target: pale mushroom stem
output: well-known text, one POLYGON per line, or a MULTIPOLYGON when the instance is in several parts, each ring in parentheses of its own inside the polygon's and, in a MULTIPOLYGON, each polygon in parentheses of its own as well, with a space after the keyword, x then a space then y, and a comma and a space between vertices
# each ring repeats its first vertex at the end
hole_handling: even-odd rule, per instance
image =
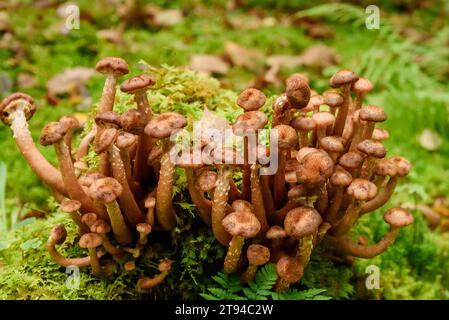
POLYGON ((212 230, 216 239, 224 246, 228 246, 232 238, 230 234, 228 234, 222 225, 222 219, 226 216, 228 207, 228 203, 229 179, 229 174, 221 165, 218 172, 217 183, 215 188, 212 202, 211 219, 212 230))
POLYGON ((251 170, 250 166, 248 162, 249 152, 249 138, 246 136, 244 136, 244 157, 243 172, 242 185, 242 189, 243 199, 247 201, 251 201, 251 170))
POLYGON ((112 111, 114 103, 116 91, 117 78, 112 73, 108 73, 106 76, 105 82, 100 102, 98 110, 99 113, 108 111, 112 111))
POLYGON ((260 178, 261 191, 262 193, 264 204, 267 216, 268 222, 272 225, 275 221, 276 215, 276 211, 274 203, 273 197, 270 186, 270 176, 266 175, 261 175, 260 178))
POLYGON ((279 149, 278 165, 278 169, 274 177, 274 196, 275 204, 276 208, 281 208, 286 201, 287 196, 287 192, 285 180, 285 174, 286 154, 287 150, 279 149))
POLYGON ((186 172, 188 190, 193 203, 194 203, 202 220, 209 225, 211 224, 211 214, 212 202, 204 197, 204 194, 196 188, 195 183, 194 170, 188 168, 184 171, 186 172))
POLYGON ((261 225, 260 230, 258 234, 260 236, 265 234, 269 227, 267 221, 267 217, 264 204, 263 197, 261 190, 259 178, 259 171, 257 165, 253 164, 251 167, 251 177, 250 175, 251 183, 251 196, 252 202, 251 202, 254 207, 254 213, 261 225))
POLYGON ((349 111, 350 97, 350 84, 347 84, 342 87, 342 94, 344 98, 344 101, 338 112, 333 131, 333 135, 337 136, 341 136, 343 132, 343 131, 349 111))
POLYGON ((357 220, 359 217, 359 213, 364 202, 353 199, 351 203, 348 208, 347 208, 343 217, 337 224, 332 232, 333 235, 337 236, 341 236, 348 233, 351 228, 357 220))
POLYGON ((103 271, 98 258, 96 249, 94 248, 88 248, 88 250, 90 258, 90 264, 92 269, 92 273, 97 276, 101 276, 103 275, 103 271))
POLYGON ((233 236, 230 243, 229 242, 229 247, 225 258, 224 265, 224 271, 227 273, 232 273, 236 271, 240 257, 245 238, 241 236, 233 236))
POLYGON ((88 267, 90 264, 90 260, 91 260, 90 256, 88 256, 80 258, 67 258, 61 255, 57 250, 55 246, 56 245, 54 239, 50 236, 46 244, 47 251, 48 251, 50 256, 54 262, 55 262, 59 265, 65 267, 73 266, 82 267, 88 267))
POLYGON ((11 114, 12 120, 11 128, 13 131, 13 136, 17 145, 23 156, 28 163, 30 167, 41 180, 51 188, 64 195, 68 195, 60 172, 60 171, 50 164, 44 156, 38 150, 31 136, 26 119, 25 115, 22 109, 18 108, 12 116, 11 114))
POLYGON ((398 176, 395 176, 390 178, 384 190, 376 195, 376 197, 371 200, 364 203, 362 207, 361 206, 360 214, 364 214, 370 212, 371 212, 381 207, 386 204, 386 203, 390 198, 394 192, 396 186, 398 181, 398 176))
POLYGON ((109 217, 111 225, 114 235, 115 239, 122 245, 126 245, 132 242, 132 235, 125 222, 119 207, 118 203, 114 199, 114 201, 105 204, 109 217))
POLYGON ((337 186, 334 190, 334 194, 331 201, 330 205, 327 211, 326 217, 326 221, 327 221, 332 224, 333 224, 338 221, 338 217, 337 215, 341 206, 343 198, 344 192, 344 188, 340 186, 337 186))
POLYGON ((90 144, 92 143, 94 139, 96 134, 96 131, 95 126, 93 129, 89 131, 86 135, 81 141, 76 152, 75 160, 79 160, 83 158, 83 157, 87 156, 90 144))

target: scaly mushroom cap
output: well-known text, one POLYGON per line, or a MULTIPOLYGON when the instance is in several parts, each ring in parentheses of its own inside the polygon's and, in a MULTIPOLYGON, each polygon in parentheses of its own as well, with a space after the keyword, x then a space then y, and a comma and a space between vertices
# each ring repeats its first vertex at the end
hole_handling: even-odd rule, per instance
POLYGON ((223 147, 221 148, 217 148, 212 151, 212 156, 214 165, 215 164, 224 164, 228 166, 231 166, 236 167, 241 166, 244 162, 244 160, 241 154, 236 152, 236 150, 232 148, 227 147, 223 147))
POLYGON ((91 197, 105 203, 109 203, 115 200, 122 194, 123 188, 121 184, 116 180, 110 177, 100 178, 102 179, 95 180, 89 188, 89 193, 91 197))
POLYGON ((370 92, 373 88, 373 86, 370 80, 366 78, 360 77, 358 80, 353 83, 351 88, 352 90, 353 91, 359 93, 365 93, 370 92))
POLYGON ((79 246, 82 248, 95 248, 99 246, 103 243, 103 239, 101 235, 94 233, 86 233, 82 235, 79 241, 79 246))
POLYGON ((54 144, 62 140, 66 134, 68 130, 68 128, 60 123, 58 122, 50 122, 42 129, 39 141, 41 145, 46 146, 54 144))
POLYGON ((98 217, 97 216, 95 213, 85 213, 81 218, 81 222, 90 228, 97 220, 98 217))
POLYGON ((247 256, 249 264, 257 266, 263 265, 267 263, 269 261, 270 257, 270 249, 265 246, 257 244, 253 244, 248 247, 247 252, 247 256))
POLYGON ((95 180, 100 179, 106 177, 102 174, 97 172, 90 172, 85 174, 84 174, 79 177, 78 180, 81 186, 90 187, 90 185, 92 185, 95 180))
POLYGON ((408 174, 412 167, 412 165, 409 160, 399 156, 395 156, 390 159, 392 161, 396 164, 397 170, 397 175, 402 177, 408 175, 408 174))
POLYGON ((322 147, 325 151, 330 152, 342 152, 344 149, 344 145, 341 139, 340 138, 342 137, 331 136, 327 136, 321 139, 320 140, 320 147, 322 147))
POLYGON ((318 107, 324 104, 324 99, 321 95, 317 94, 313 94, 310 98, 310 99, 309 103, 313 105, 314 107, 318 107))
POLYGON ((346 169, 353 169, 360 168, 362 165, 364 160, 363 156, 360 153, 352 151, 342 155, 339 159, 339 164, 346 169))
POLYGON ((307 82, 304 79, 304 78, 296 74, 289 77, 286 81, 286 96, 289 103, 292 108, 297 109, 301 109, 307 106, 309 102, 311 95, 310 89, 307 82))
POLYGON ((330 178, 331 185, 345 187, 351 184, 352 180, 352 178, 351 174, 341 167, 339 166, 338 165, 336 169, 330 178))
POLYGON ((121 116, 115 112, 113 111, 107 111, 99 113, 95 116, 95 123, 100 126, 107 126, 105 127, 111 126, 116 128, 120 128, 121 124, 121 116))
POLYGON ((208 192, 214 189, 217 181, 218 176, 216 172, 210 170, 206 170, 202 172, 201 173, 201 174, 196 177, 195 182, 195 186, 199 191, 204 192, 208 192))
POLYGON ((118 148, 122 150, 125 149, 129 148, 136 143, 138 139, 136 135, 126 132, 120 132, 117 137, 115 143, 118 148))
POLYGON ((251 238, 256 236, 262 226, 256 216, 252 213, 247 211, 237 211, 229 214, 222 220, 222 224, 226 231, 233 236, 240 236, 246 238, 251 238))
POLYGON ((322 151, 323 152, 314 152, 310 153, 302 159, 299 163, 298 169, 296 173, 298 178, 298 182, 308 184, 322 184, 332 175, 334 164, 332 160, 326 152, 322 151))
POLYGON ((288 212, 285 218, 284 223, 284 228, 288 236, 298 239, 307 236, 312 235, 318 228, 322 222, 322 219, 319 213, 314 208, 308 207, 298 207, 288 212))
POLYGON ((145 200, 144 204, 145 208, 154 208, 156 204, 156 198, 154 197, 147 197, 145 200))
POLYGON ((141 74, 141 75, 136 76, 129 79, 125 81, 121 84, 120 89, 123 92, 127 93, 132 94, 139 91, 145 90, 154 85, 156 83, 155 82, 154 78, 150 76, 145 74, 141 74))
POLYGON ((324 103, 330 107, 337 108, 341 106, 343 104, 344 100, 343 96, 338 92, 333 90, 328 90, 323 93, 324 103))
POLYGON ((166 259, 162 261, 161 261, 158 267, 158 270, 161 272, 167 272, 171 269, 173 262, 172 260, 166 259))
POLYGON ((81 202, 74 200, 66 199, 61 202, 60 207, 61 211, 67 213, 73 213, 78 211, 81 207, 81 202))
POLYGON ((110 232, 111 231, 111 227, 106 221, 102 219, 98 219, 91 224, 90 227, 91 232, 99 234, 104 235, 110 232))
POLYGON ((372 199, 376 196, 377 192, 377 188, 376 185, 369 181, 365 179, 361 179, 357 178, 358 179, 354 179, 347 189, 347 194, 348 194, 353 197, 357 200, 362 201, 368 201, 372 199))
POLYGON ((284 229, 280 226, 279 226, 276 225, 269 228, 266 234, 266 238, 271 240, 274 239, 283 239, 287 237, 287 234, 284 229))
POLYGON ((130 109, 122 114, 120 117, 120 124, 123 130, 130 133, 137 135, 139 135, 143 134, 146 124, 145 116, 139 110, 135 109, 130 109))
POLYGON ((75 116, 69 115, 65 115, 59 119, 59 123, 69 129, 79 128, 80 124, 78 120, 75 116))
POLYGON ((104 74, 112 74, 117 77, 119 77, 128 73, 129 73, 129 69, 128 65, 126 61, 120 58, 114 57, 107 57, 97 62, 96 66, 96 70, 101 73, 104 74))
POLYGON ((335 120, 335 116, 332 114, 328 112, 318 112, 314 114, 313 113, 312 118, 316 124, 316 127, 319 128, 327 127, 334 124, 335 120))
POLYGON ((297 145, 298 139, 298 137, 295 129, 292 127, 288 125, 280 124, 282 125, 275 126, 273 129, 277 131, 278 143, 278 147, 281 149, 288 149, 293 148, 297 145))
POLYGON ((118 130, 114 128, 107 128, 101 132, 100 137, 95 141, 94 145, 94 149, 95 153, 100 154, 104 152, 114 143, 116 139, 118 134, 118 130))
POLYGON ((387 120, 387 115, 385 111, 381 107, 373 105, 369 105, 360 109, 359 116, 360 119, 365 121, 372 122, 382 122, 386 120, 387 120))
POLYGON ((154 138, 161 139, 169 137, 173 134, 187 125, 187 121, 185 117, 175 112, 166 112, 152 118, 145 128, 144 133, 154 138))
POLYGON ((304 81, 308 84, 310 83, 309 77, 305 74, 303 73, 294 73, 290 75, 285 81, 286 84, 292 80, 289 78, 298 78, 304 81))
MULTIPOLYGON (((302 197, 306 196, 308 192, 303 184, 299 184, 301 185, 296 185, 289 190, 287 194, 288 198, 288 199, 293 200, 302 197)), ((296 175, 295 173, 295 179, 296 181, 297 180, 296 175)))
POLYGON ((147 235, 152 231, 152 228, 150 224, 146 223, 140 223, 136 225, 136 229, 139 233, 147 235))
POLYGON ((310 131, 315 129, 316 125, 315 121, 311 118, 310 117, 298 116, 291 122, 291 126, 297 130, 304 131, 310 131))
POLYGON ((31 96, 21 92, 17 92, 10 95, 3 99, 0 105, 0 119, 5 125, 10 126, 12 122, 11 114, 12 114, 21 107, 25 115, 27 121, 35 114, 36 108, 34 101, 31 96))
POLYGON ((246 132, 253 132, 257 130, 262 129, 268 121, 267 116, 263 112, 257 111, 248 111, 238 116, 232 128, 235 135, 239 136, 243 136, 246 132))
POLYGON ((67 236, 67 232, 63 224, 58 224, 54 226, 51 231, 50 237, 54 242, 56 244, 61 244, 65 241, 67 236))
POLYGON ((191 150, 186 150, 182 151, 180 155, 176 157, 175 165, 182 168, 190 169, 194 169, 204 167, 205 163, 209 163, 209 159, 202 159, 208 155, 203 154, 201 150, 195 149, 191 150))
POLYGON ((254 211, 254 207, 250 202, 243 200, 235 200, 232 204, 231 206, 234 211, 245 211, 252 212, 252 214, 255 210, 254 211))
POLYGON ((301 148, 296 154, 296 158, 298 162, 302 161, 307 155, 313 152, 322 152, 322 150, 316 148, 308 147, 304 147, 306 148, 301 148))
POLYGON ((359 76, 354 72, 346 69, 342 69, 336 73, 331 77, 329 81, 329 85, 334 88, 353 83, 359 79, 359 76))
POLYGON ((280 258, 276 265, 276 271, 279 277, 288 283, 294 283, 300 280, 303 274, 303 269, 295 258, 289 256, 285 256, 280 258))
POLYGON ((402 208, 390 208, 384 215, 384 221, 393 227, 401 228, 410 225, 414 222, 414 218, 412 214, 411 214, 409 210, 402 208))
POLYGON ((389 138, 389 134, 387 130, 382 128, 376 127, 378 128, 375 128, 372 135, 372 139, 378 141, 383 141, 388 139, 389 138))
POLYGON ((391 159, 380 159, 378 160, 377 160, 374 168, 374 172, 376 175, 383 176, 389 176, 394 177, 397 173, 398 169, 394 161, 391 161, 391 159))
POLYGON ((246 111, 254 111, 258 110, 264 105, 266 101, 266 97, 263 92, 260 91, 254 88, 250 88, 245 90, 241 93, 240 94, 237 99, 237 105, 239 106, 246 111))
POLYGON ((357 147, 358 151, 362 152, 369 156, 377 158, 381 158, 385 157, 386 153, 386 150, 382 143, 379 142, 374 140, 368 139, 366 139, 358 144, 357 147))

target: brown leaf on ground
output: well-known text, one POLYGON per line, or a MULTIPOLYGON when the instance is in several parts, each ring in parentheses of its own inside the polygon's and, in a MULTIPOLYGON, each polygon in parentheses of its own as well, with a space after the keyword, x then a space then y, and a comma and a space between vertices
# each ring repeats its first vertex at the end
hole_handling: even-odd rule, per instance
POLYGON ((17 86, 20 88, 26 89, 27 88, 32 88, 36 86, 37 85, 37 81, 36 77, 32 74, 24 72, 20 72, 22 73, 17 74, 17 80, 16 78, 17 84, 17 86))
POLYGON ((298 67, 301 63, 301 59, 299 56, 291 55, 273 55, 267 58, 266 62, 269 68, 267 72, 264 74, 263 79, 266 83, 279 84, 282 82, 278 75, 279 71, 283 68, 294 68, 298 67))
POLYGON ((429 129, 425 129, 418 135, 418 140, 421 146, 425 149, 430 151, 434 151, 438 149, 442 143, 442 139, 441 138, 438 134, 434 132, 429 129))
POLYGON ((211 74, 226 74, 229 68, 229 64, 220 57, 216 55, 204 54, 197 54, 192 56, 191 57, 189 67, 194 70, 201 72, 208 75, 211 74))
POLYGON ((263 54, 256 50, 243 47, 236 43, 230 41, 226 41, 224 45, 226 58, 235 66, 246 68, 250 70, 255 70, 259 61, 263 59, 263 54))
POLYGON ((57 103, 57 96, 65 94, 76 95, 83 90, 85 84, 96 72, 93 68, 79 67, 74 67, 76 68, 66 69, 61 73, 56 75, 47 81, 46 85, 47 93, 47 100, 53 104, 57 103))
POLYGON ((114 44, 123 44, 124 41, 122 31, 118 29, 104 29, 106 30, 101 30, 97 32, 97 38, 102 39, 114 44))
POLYGON ((318 44, 320 45, 315 45, 308 48, 301 54, 299 58, 301 61, 301 65, 312 68, 317 68, 322 69, 339 63, 340 59, 339 55, 335 51, 328 47, 324 45, 318 44))
POLYGON ((146 17, 146 23, 151 26, 158 27, 169 27, 173 26, 182 22, 184 18, 181 11, 177 9, 169 9, 165 10, 153 5, 147 5, 144 9, 144 14, 146 17))

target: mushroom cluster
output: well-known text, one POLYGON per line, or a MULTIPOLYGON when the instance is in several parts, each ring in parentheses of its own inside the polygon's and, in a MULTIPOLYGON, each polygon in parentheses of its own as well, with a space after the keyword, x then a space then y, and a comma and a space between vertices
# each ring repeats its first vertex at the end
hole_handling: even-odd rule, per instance
MULTIPOLYGON (((54 261, 62 266, 90 267, 95 276, 111 276, 117 263, 123 264, 126 271, 135 268, 134 263, 152 244, 148 237, 152 232, 169 232, 177 226, 177 214, 172 200, 176 166, 184 170, 189 194, 199 216, 210 227, 217 241, 228 249, 224 262, 224 272, 241 272, 242 283, 251 282, 258 267, 269 262, 276 263, 278 278, 275 288, 278 292, 287 290, 290 284, 299 282, 309 261, 313 248, 323 240, 334 257, 344 261, 349 257, 370 258, 383 252, 392 244, 400 229, 412 223, 414 218, 406 209, 394 208, 385 212, 384 219, 390 226, 390 231, 375 245, 353 242, 348 234, 358 218, 383 206, 393 193, 398 180, 407 175, 412 166, 406 159, 398 156, 387 159, 382 141, 388 138, 388 132, 375 124, 388 118, 383 108, 373 105, 362 106, 364 97, 372 88, 370 81, 348 70, 340 70, 328 82, 333 89, 319 94, 309 88, 307 77, 296 73, 286 80, 286 91, 273 101, 271 126, 268 116, 260 110, 266 103, 266 97, 261 91, 251 88, 241 92, 236 103, 244 111, 232 125, 233 135, 240 137, 244 147, 241 153, 233 146, 225 146, 208 139, 201 140, 201 150, 178 152, 177 157, 173 157, 174 135, 187 126, 187 117, 175 112, 154 113, 147 98, 147 92, 156 82, 151 76, 143 74, 130 78, 121 84, 120 91, 134 96, 135 107, 120 114, 113 111, 118 79, 129 72, 127 62, 119 58, 105 58, 97 63, 96 69, 105 75, 106 80, 93 127, 83 138, 76 149, 72 145, 72 137, 80 125, 74 116, 65 116, 56 122, 51 122, 42 129, 39 141, 42 146, 54 145, 59 162, 58 168, 49 163, 38 150, 28 129, 27 122, 36 110, 33 99, 24 93, 15 93, 4 99, 0 106, 0 119, 13 130, 14 138, 21 152, 31 168, 52 191, 63 212, 67 213, 79 229, 79 245, 89 253, 82 258, 66 258, 59 253, 56 246, 64 243, 67 233, 63 225, 54 226, 47 243, 47 249, 54 261), (83 159, 93 149, 100 159, 98 168, 90 168, 83 159), (258 143, 258 131, 268 127, 273 134, 268 145, 258 143), (263 173, 263 169, 269 165, 261 159, 268 156, 276 161, 277 168, 274 173, 263 173), (208 148, 207 156, 195 154, 208 148), (255 134, 256 144, 249 138, 255 134)), ((173 261, 166 259, 159 263, 160 273, 151 278, 141 278, 137 285, 139 290, 147 290, 162 282, 170 271, 173 261)))

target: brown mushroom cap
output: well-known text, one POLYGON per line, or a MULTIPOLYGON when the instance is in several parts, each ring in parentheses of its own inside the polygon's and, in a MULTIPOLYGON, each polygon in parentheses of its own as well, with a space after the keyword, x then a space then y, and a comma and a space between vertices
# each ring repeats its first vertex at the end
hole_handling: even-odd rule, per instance
POLYGON ((158 267, 158 270, 161 272, 167 272, 171 269, 173 262, 172 260, 166 259, 162 261, 161 261, 158 267))
POLYGON ((237 99, 237 104, 246 111, 255 111, 259 109, 264 105, 266 101, 266 97, 263 92, 260 91, 254 88, 250 88, 245 90, 241 93, 240 94, 237 99))
POLYGON ((58 122, 50 122, 42 129, 39 141, 41 145, 46 146, 54 144, 62 140, 66 134, 68 130, 68 128, 58 122))
POLYGON ((109 203, 115 200, 122 194, 123 188, 121 184, 116 180, 110 177, 100 178, 102 179, 95 180, 89 188, 89 193, 91 197, 105 203, 109 203))
POLYGON ((106 221, 102 219, 97 219, 99 220, 95 220, 90 226, 90 228, 91 232, 101 234, 103 235, 108 233, 111 231, 111 227, 106 221))
POLYGON ((390 176, 392 177, 396 175, 398 170, 396 165, 394 161, 391 161, 391 159, 381 159, 377 160, 374 168, 374 172, 376 175, 385 176, 390 176))
POLYGON ((99 246, 103 243, 103 239, 99 234, 93 233, 86 233, 82 235, 79 241, 79 246, 82 248, 95 248, 99 246))
POLYGON ((298 141, 298 136, 295 129, 292 127, 288 125, 281 124, 274 127, 273 129, 277 131, 278 143, 278 147, 281 149, 288 149, 292 148, 296 146, 298 141))
MULTIPOLYGON (((298 198, 307 196, 308 192, 304 185, 302 184, 298 185, 296 185, 289 190, 287 194, 288 199, 293 200, 298 198)), ((295 173, 295 182, 297 182, 297 178, 295 173)), ((286 180, 288 183, 287 179, 286 177, 286 180)))
POLYGON ((245 200, 240 200, 240 199, 234 201, 231 206, 234 211, 245 211, 252 212, 252 214, 255 210, 254 211, 254 206, 249 202, 245 200))
POLYGON ((306 148, 301 148, 296 154, 296 158, 298 162, 302 161, 307 155, 313 152, 322 152, 322 150, 316 148, 308 147, 304 147, 306 148))
POLYGON ((156 204, 156 198, 154 197, 147 197, 145 200, 144 204, 145 208, 154 208, 156 204))
POLYGON ((320 214, 313 208, 309 207, 298 207, 288 212, 285 218, 284 223, 284 228, 288 236, 299 239, 305 236, 312 235, 318 228, 322 221, 320 214))
POLYGON ((288 256, 282 256, 276 264, 276 271, 279 277, 288 283, 294 283, 300 280, 303 274, 303 269, 296 259, 292 257, 288 256))
POLYGON ((76 128, 80 126, 79 120, 74 116, 72 115, 65 115, 59 119, 59 123, 64 126, 70 129, 76 128))
POLYGON ((95 118, 95 123, 100 126, 112 126, 118 128, 121 126, 121 116, 115 112, 113 111, 104 111, 106 112, 101 112, 96 115, 95 118))
POLYGON ((208 192, 214 189, 217 181, 218 176, 216 172, 209 170, 205 170, 198 175, 195 180, 195 186, 199 191, 204 192, 208 192))
POLYGON ((405 227, 413 223, 414 222, 414 218, 412 214, 411 214, 409 210, 402 208, 390 208, 384 215, 384 221, 393 227, 395 227, 400 228, 405 227))
POLYGON ((232 128, 235 135, 242 136, 249 132, 253 132, 257 130, 261 129, 265 126, 268 121, 267 116, 263 112, 257 111, 248 111, 238 116, 232 128))
POLYGON ((296 173, 298 178, 298 182, 308 184, 321 184, 325 182, 331 175, 333 171, 334 165, 332 160, 327 153, 323 151, 324 152, 314 152, 310 153, 303 158, 299 163, 298 169, 296 173))
POLYGON ((100 173, 96 172, 90 172, 82 175, 78 178, 78 182, 83 186, 90 187, 90 186, 95 180, 99 179, 104 178, 104 175, 100 173))
POLYGON ((317 94, 312 94, 310 98, 309 103, 316 107, 318 107, 324 104, 324 99, 321 95, 317 94))
POLYGON ((353 91, 359 93, 365 93, 370 92, 373 88, 373 86, 370 80, 366 78, 360 77, 358 80, 353 83, 351 88, 352 90, 353 91))
POLYGON ((365 179, 361 179, 357 178, 358 179, 354 179, 347 189, 347 193, 351 196, 360 201, 368 201, 374 198, 375 197, 377 193, 377 189, 376 185, 369 181, 365 179))
POLYGON ((97 62, 96 66, 96 70, 101 73, 104 74, 112 74, 117 77, 119 77, 128 73, 129 69, 128 65, 126 61, 120 58, 114 57, 106 57, 97 62))
POLYGON ((339 159, 339 164, 343 167, 347 169, 353 169, 360 168, 362 165, 364 160, 363 156, 360 153, 352 151, 342 155, 339 159))
POLYGON ((285 81, 286 84, 290 82, 291 80, 291 78, 295 78, 297 77, 301 79, 307 83, 308 85, 310 82, 309 78, 306 74, 302 73, 294 73, 290 75, 285 81))
POLYGON ((94 213, 86 213, 81 217, 81 221, 90 228, 95 222, 98 218, 96 214, 94 213))
POLYGON ((55 244, 61 244, 65 241, 67 236, 67 232, 63 224, 57 224, 52 228, 50 236, 53 240, 55 244))
POLYGON ((359 79, 359 76, 354 72, 346 69, 342 69, 333 75, 329 81, 329 85, 334 88, 353 83, 359 79))
POLYGON ((18 92, 10 95, 4 98, 0 105, 0 120, 7 126, 11 125, 13 119, 10 118, 11 114, 17 109, 22 108, 27 121, 33 116, 36 110, 36 106, 32 97, 24 93, 18 92))
POLYGON ((154 85, 156 83, 155 82, 154 78, 150 76, 145 74, 140 74, 142 75, 135 76, 129 79, 128 79, 121 84, 120 89, 123 92, 132 94, 139 91, 145 90, 154 85))
POLYGON ((100 154, 104 152, 114 143, 116 139, 118 134, 118 130, 114 128, 107 128, 102 131, 101 132, 99 138, 95 141, 94 146, 94 151, 98 154, 100 154))
POLYGON ((216 164, 224 164, 228 166, 231 166, 236 167, 241 166, 244 162, 244 160, 241 154, 241 153, 236 152, 236 150, 232 148, 226 147, 222 147, 224 148, 217 148, 212 151, 213 163, 216 164))
POLYGON ((147 235, 148 234, 152 231, 152 228, 150 224, 146 223, 140 223, 136 225, 136 229, 139 233, 147 235))
POLYGON ((320 147, 329 152, 342 152, 344 149, 344 145, 340 138, 342 137, 331 136, 327 136, 321 139, 320 140, 320 147))
POLYGON ((394 162, 397 168, 397 175, 402 177, 408 175, 408 174, 412 167, 412 165, 409 160, 408 160, 403 157, 399 156, 395 156, 389 159, 394 162))
POLYGON ((130 133, 137 135, 141 135, 144 131, 145 127, 147 123, 146 122, 145 116, 139 110, 135 109, 130 109, 122 114, 120 117, 120 124, 123 130, 130 133))
POLYGON ((316 126, 316 124, 314 120, 310 117, 298 116, 291 122, 291 126, 297 130, 303 131, 307 131, 314 130, 316 126))
POLYGON ((175 165, 182 168, 190 169, 194 169, 199 168, 204 166, 205 162, 209 164, 208 160, 204 161, 203 157, 207 157, 208 156, 204 154, 200 151, 202 150, 194 149, 192 150, 186 150, 182 151, 180 155, 176 157, 175 165))
POLYGON ((337 167, 337 168, 334 172, 330 178, 330 181, 332 185, 345 187, 351 184, 352 180, 352 178, 351 174, 344 169, 340 167, 337 167))
POLYGON ((386 150, 382 143, 379 142, 374 140, 368 139, 367 139, 357 144, 357 148, 359 151, 364 153, 369 156, 377 158, 381 158, 385 157, 386 153, 386 150))
POLYGON ((387 130, 382 128, 376 127, 373 132, 372 137, 373 140, 379 141, 383 141, 388 139, 389 138, 389 134, 387 130))
POLYGON ((226 231, 233 236, 240 236, 246 238, 251 238, 256 236, 262 226, 256 216, 252 213, 247 211, 237 211, 229 214, 222 220, 222 224, 226 231))
POLYGON ((373 105, 369 105, 360 109, 359 116, 360 119, 365 121, 374 122, 382 122, 386 120, 387 120, 387 115, 385 111, 381 107, 373 105))
POLYGON ((145 134, 158 139, 161 139, 169 137, 173 134, 187 125, 187 121, 185 117, 175 112, 166 112, 152 118, 145 128, 145 134))
POLYGON ((121 149, 125 149, 130 147, 136 143, 138 139, 136 135, 126 132, 120 132, 118 135, 115 143, 118 148, 121 149))
POLYGON ((78 211, 81 207, 81 202, 80 202, 76 200, 66 199, 61 202, 60 207, 61 211, 67 213, 73 213, 78 211))
POLYGON ((297 74, 295 74, 286 79, 286 96, 289 103, 292 108, 297 109, 301 109, 307 106, 309 102, 311 95, 310 89, 307 82, 304 79, 304 78, 297 74))
POLYGON ((328 112, 318 112, 312 115, 312 117, 315 123, 317 128, 320 128, 327 127, 334 124, 335 120, 335 116, 332 114, 328 112))
POLYGON ((269 239, 282 239, 287 237, 287 234, 284 229, 280 226, 279 226, 276 225, 269 228, 266 234, 266 238, 269 239))
POLYGON ((270 257, 270 249, 265 246, 257 244, 253 244, 248 247, 247 252, 247 256, 249 264, 257 266, 263 265, 267 263, 269 261, 270 257))
POLYGON ((344 100, 343 96, 338 92, 333 90, 328 90, 323 93, 324 103, 330 107, 337 108, 341 106, 343 104, 344 100))

